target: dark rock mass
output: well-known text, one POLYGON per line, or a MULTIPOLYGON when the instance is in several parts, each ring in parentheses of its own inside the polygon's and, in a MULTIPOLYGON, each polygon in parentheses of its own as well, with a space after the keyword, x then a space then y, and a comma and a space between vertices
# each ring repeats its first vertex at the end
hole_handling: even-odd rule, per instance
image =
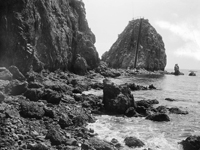
POLYGON ((17 66, 22 73, 30 70, 31 67, 35 71, 39 71, 44 68, 52 70, 61 69, 76 72, 75 68, 84 68, 77 66, 77 56, 81 56, 85 62, 87 69, 93 69, 98 65, 99 61, 98 54, 94 45, 95 41, 95 37, 89 27, 86 18, 84 3, 80 0, 31 0, 0 0, 0 66, 8 67, 12 65, 17 66))
POLYGON ((155 28, 151 25, 147 19, 136 19, 129 22, 129 23, 125 29, 118 37, 117 41, 114 43, 109 51, 104 53, 102 57, 102 60, 109 64, 108 65, 108 66, 114 68, 131 68, 129 69, 136 68, 143 68, 150 71, 159 70, 164 70, 164 69, 166 65, 166 57, 164 44, 161 36, 156 32, 155 28), (139 43, 138 46, 138 52, 136 52, 137 47, 137 43, 139 43), (139 37, 139 35, 139 29, 141 29, 140 35, 139 37), (136 66, 135 63, 135 57, 136 59, 136 66), (141 23, 141 28, 140 26, 141 23), (137 54, 137 59, 136 57, 137 54), (142 20, 142 24, 141 21, 142 20))

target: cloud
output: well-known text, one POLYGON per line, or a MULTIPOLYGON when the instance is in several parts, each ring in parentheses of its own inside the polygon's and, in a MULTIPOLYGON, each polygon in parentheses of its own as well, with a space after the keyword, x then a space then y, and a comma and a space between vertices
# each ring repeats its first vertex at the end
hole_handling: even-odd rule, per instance
MULTIPOLYGON (((187 21, 178 23, 172 23, 165 21, 157 21, 156 24, 157 25, 162 29, 168 30, 169 31, 178 38, 183 40, 184 41, 181 46, 180 44, 179 47, 179 48, 175 50, 174 54, 178 56, 191 57, 195 59, 200 61, 200 23, 196 23, 192 25, 192 23, 191 21, 187 21)), ((170 38, 171 34, 167 34, 170 36, 167 38, 170 38)))

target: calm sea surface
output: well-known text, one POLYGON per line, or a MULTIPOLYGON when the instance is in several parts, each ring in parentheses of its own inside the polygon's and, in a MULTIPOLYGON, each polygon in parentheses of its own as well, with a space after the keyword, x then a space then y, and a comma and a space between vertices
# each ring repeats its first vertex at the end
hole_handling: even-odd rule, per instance
MULTIPOLYGON (((157 88, 157 90, 141 91, 132 92, 136 100, 149 99, 156 99, 161 103, 158 105, 163 105, 168 107, 172 107, 176 106, 183 110, 186 110, 190 113, 187 115, 182 115, 170 114, 169 116, 171 120, 170 122, 161 122, 163 123, 149 121, 144 118, 129 118, 109 116, 106 115, 102 116, 96 116, 98 120, 94 123, 88 125, 88 128, 93 128, 97 134, 99 138, 109 141, 113 138, 117 139, 123 145, 123 141, 125 137, 130 136, 135 136, 142 140, 145 144, 145 147, 141 148, 136 148, 136 150, 142 150, 145 148, 150 148, 154 150, 181 150, 181 146, 177 143, 191 135, 200 135, 200 71, 195 72, 197 76, 188 76, 190 70, 180 70, 186 75, 180 76, 169 75, 157 76, 137 76, 126 78, 122 78, 112 79, 113 82, 117 84, 134 83, 146 86, 152 84, 157 88), (177 100, 173 102, 166 101, 165 98, 172 98, 177 100)), ((103 91, 90 91, 90 93, 101 95, 103 91)), ((129 150, 129 148, 124 146, 123 150, 129 150)))

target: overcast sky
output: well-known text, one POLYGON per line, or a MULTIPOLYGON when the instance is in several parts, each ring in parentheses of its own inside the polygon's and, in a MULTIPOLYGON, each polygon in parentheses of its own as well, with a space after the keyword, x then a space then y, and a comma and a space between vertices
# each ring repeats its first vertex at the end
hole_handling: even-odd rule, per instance
POLYGON ((174 64, 178 63, 180 68, 185 69, 200 69, 200 0, 82 0, 85 4, 86 11, 86 15, 89 25, 93 32, 96 36, 96 47, 100 57, 104 52, 109 50, 112 45, 116 40, 118 36, 124 29, 127 26, 128 22, 134 18, 143 17, 146 19, 148 19, 151 24, 163 38, 165 45, 166 52, 167 56, 167 64, 166 68, 173 68, 174 64))

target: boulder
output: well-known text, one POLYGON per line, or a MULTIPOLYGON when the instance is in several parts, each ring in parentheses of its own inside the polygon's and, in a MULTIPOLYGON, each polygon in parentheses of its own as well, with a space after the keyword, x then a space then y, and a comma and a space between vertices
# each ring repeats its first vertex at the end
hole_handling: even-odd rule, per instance
POLYGON ((3 80, 11 80, 13 76, 11 72, 4 67, 0 67, 0 79, 3 80))
POLYGON ((128 22, 128 24, 124 30, 121 34, 119 34, 118 38, 114 44, 112 46, 109 51, 104 53, 102 56, 102 60, 106 62, 108 65, 108 67, 115 68, 121 68, 125 69, 130 68, 130 69, 137 68, 142 68, 150 71, 159 70, 164 70, 164 69, 166 65, 166 56, 164 44, 162 38, 157 32, 153 26, 151 25, 147 19, 134 19, 128 22), (140 36, 139 41, 138 40, 138 36, 140 36), (137 48, 138 46, 138 50, 137 52, 137 48), (141 29, 140 27, 141 24, 141 29))
POLYGON ((41 107, 38 103, 34 102, 22 101, 20 105, 20 115, 21 115, 26 118, 33 118, 40 119, 44 116, 45 112, 42 106, 41 107))
POLYGON ((196 76, 196 73, 192 71, 189 73, 189 76, 196 76))
POLYGON ((62 128, 68 127, 72 125, 73 125, 72 121, 67 114, 62 114, 60 118, 58 123, 61 127, 62 128))
POLYGON ((27 90, 24 94, 25 97, 32 101, 37 101, 42 98, 43 92, 41 89, 37 89, 33 88, 31 89, 27 89, 27 90))
POLYGON ((59 104, 62 98, 62 95, 50 89, 45 89, 43 94, 42 99, 47 100, 48 103, 57 104, 59 104))
POLYGON ((14 80, 10 81, 10 82, 5 88, 5 92, 11 95, 20 95, 26 92, 28 84, 26 81, 21 82, 17 80, 14 80))
POLYGON ((116 148, 107 142, 99 139, 93 138, 89 139, 88 141, 93 149, 98 150, 116 150, 116 148))
POLYGON ((184 115, 188 114, 188 111, 184 111, 176 107, 171 107, 173 108, 169 108, 169 112, 175 114, 180 114, 184 115))
POLYGON ((124 114, 129 107, 135 107, 135 103, 133 95, 132 95, 130 90, 126 85, 120 86, 116 85, 109 80, 108 79, 104 79, 103 82, 104 86, 103 91, 103 103, 106 111, 108 112, 115 113, 124 114))
POLYGON ((51 144, 54 145, 59 145, 63 143, 65 139, 64 139, 63 135, 58 131, 60 130, 52 127, 49 128, 51 129, 49 129, 45 138, 50 140, 51 144))
POLYGON ((9 70, 12 74, 14 79, 16 79, 20 81, 24 81, 25 79, 24 75, 22 74, 16 66, 11 66, 8 68, 9 70))
POLYGON ((200 148, 200 136, 191 136, 187 137, 185 140, 184 139, 181 143, 183 147, 183 150, 199 150, 200 148))
POLYGON ((135 137, 127 137, 124 139, 125 145, 127 145, 129 147, 141 147, 145 145, 141 140, 135 137))
POLYGON ((167 107, 165 106, 159 106, 156 108, 157 112, 162 113, 167 113, 168 111, 167 107))
POLYGON ((170 121, 170 119, 168 115, 164 113, 155 113, 157 114, 152 114, 146 117, 146 119, 154 121, 162 122, 163 121, 170 121))
POLYGON ((132 117, 137 116, 137 113, 134 107, 131 107, 127 109, 125 113, 126 116, 128 117, 132 117))

